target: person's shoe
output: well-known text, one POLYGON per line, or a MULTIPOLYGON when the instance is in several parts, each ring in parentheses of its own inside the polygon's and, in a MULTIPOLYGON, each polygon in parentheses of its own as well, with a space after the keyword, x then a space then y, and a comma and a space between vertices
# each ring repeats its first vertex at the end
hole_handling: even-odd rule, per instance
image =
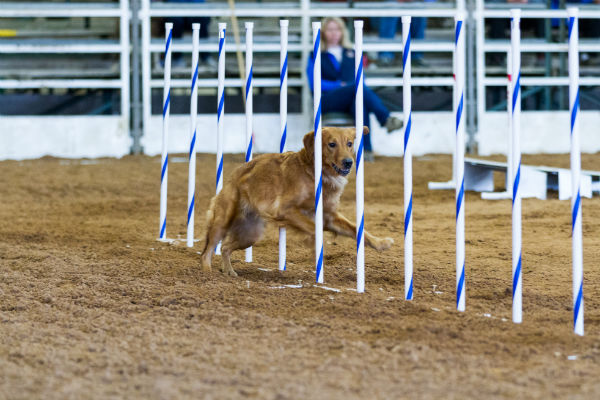
POLYGON ((374 162, 374 155, 372 151, 368 150, 367 149, 364 153, 364 161, 367 162, 374 162))
POLYGON ((218 67, 218 63, 214 56, 208 56, 202 60, 202 63, 206 65, 207 67, 216 69, 218 67))
POLYGON ((421 58, 413 58, 411 62, 411 66, 414 67, 426 68, 430 65, 421 58))
POLYGON ((394 58, 392 57, 387 57, 383 56, 385 57, 379 57, 377 61, 377 66, 380 67, 391 67, 394 63, 394 58))
POLYGON ((391 116, 389 116, 385 124, 385 128, 386 128, 388 134, 403 127, 403 121, 395 117, 391 116))

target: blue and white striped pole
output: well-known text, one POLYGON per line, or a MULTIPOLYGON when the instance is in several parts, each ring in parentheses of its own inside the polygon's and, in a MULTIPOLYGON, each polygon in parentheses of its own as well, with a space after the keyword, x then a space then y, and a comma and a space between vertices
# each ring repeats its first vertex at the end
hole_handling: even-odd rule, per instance
MULTIPOLYGON (((216 164, 216 195, 221 191, 223 184, 223 139, 224 121, 223 117, 224 113, 224 106, 225 94, 224 90, 225 70, 225 45, 226 23, 218 23, 219 36, 218 59, 218 88, 217 93, 218 97, 217 124, 217 141, 216 164)), ((215 250, 215 254, 220 255, 221 253, 221 242, 219 242, 215 250)))
POLYGON ((314 148, 315 190, 315 245, 316 267, 316 283, 323 283, 323 263, 324 259, 323 248, 323 210, 322 187, 322 138, 321 115, 321 57, 320 50, 321 22, 312 22, 313 38, 313 45, 314 67, 313 73, 314 89, 314 148))
MULTIPOLYGON (((280 50, 280 130, 281 134, 280 147, 280 153, 284 153, 286 148, 287 126, 287 82, 288 74, 287 70, 288 60, 288 52, 287 48, 288 44, 288 34, 289 20, 280 20, 280 41, 281 45, 280 50)), ((286 227, 279 227, 279 270, 282 271, 286 270, 286 227)))
POLYGON ((412 217, 412 154, 410 146, 411 124, 412 107, 411 100, 411 51, 410 47, 411 39, 410 30, 411 20, 411 16, 402 16, 403 61, 403 109, 405 125, 404 126, 404 155, 403 159, 404 163, 404 238, 405 296, 405 300, 413 300, 413 252, 412 217))
POLYGON ((364 123, 363 118, 363 84, 364 80, 363 67, 363 20, 354 20, 355 38, 355 124, 356 136, 355 140, 356 162, 356 222, 357 230, 356 234, 357 248, 357 292, 362 294, 365 290, 365 259, 364 236, 364 166, 363 127, 364 123))
POLYGON ((166 39, 164 63, 163 108, 162 141, 161 172, 160 205, 159 232, 159 240, 166 240, 166 227, 167 205, 168 181, 168 141, 169 135, 168 126, 170 111, 170 95, 171 73, 171 59, 172 49, 171 47, 173 23, 165 23, 165 35, 166 39))
POLYGON ((509 49, 507 53, 507 104, 508 126, 509 131, 507 137, 508 137, 507 144, 507 168, 506 187, 506 191, 509 197, 507 198, 512 198, 512 185, 514 160, 512 138, 512 112, 511 108, 512 102, 512 49, 509 49))
POLYGON ((572 249, 574 324, 574 333, 583 336, 584 332, 583 274, 582 225, 582 208, 580 191, 581 171, 579 129, 579 62, 578 29, 578 8, 567 8, 569 20, 568 33, 569 91, 571 142, 571 159, 572 193, 571 199, 572 213, 572 249))
POLYGON ((456 185, 455 189, 456 199, 456 294, 456 306, 458 311, 465 311, 466 296, 465 279, 465 209, 464 186, 464 163, 465 141, 465 117, 464 96, 466 63, 465 56, 465 17, 462 11, 455 18, 455 51, 454 55, 455 71, 455 88, 454 92, 455 96, 454 106, 456 118, 456 158, 455 169, 456 185))
POLYGON ((197 85, 199 50, 199 36, 200 24, 195 22, 192 26, 193 35, 192 56, 192 68, 190 114, 191 118, 190 141, 189 155, 188 198, 187 227, 187 247, 193 247, 194 241, 194 217, 195 195, 196 158, 196 152, 197 112, 198 90, 197 85))
POLYGON ((513 154, 513 184, 512 207, 512 295, 513 302, 512 311, 512 318, 514 323, 522 323, 522 251, 521 204, 521 193, 519 185, 520 181, 521 153, 520 146, 520 119, 521 103, 520 82, 521 74, 520 69, 521 63, 520 40, 520 25, 521 9, 511 9, 511 38, 512 60, 512 132, 513 154))
MULTIPOLYGON (((245 103, 246 107, 245 111, 246 117, 246 154, 245 161, 248 162, 252 160, 253 134, 253 84, 252 80, 253 76, 253 22, 245 22, 246 36, 246 59, 245 68, 246 72, 245 103)), ((245 262, 252 262, 252 246, 245 249, 245 262)))

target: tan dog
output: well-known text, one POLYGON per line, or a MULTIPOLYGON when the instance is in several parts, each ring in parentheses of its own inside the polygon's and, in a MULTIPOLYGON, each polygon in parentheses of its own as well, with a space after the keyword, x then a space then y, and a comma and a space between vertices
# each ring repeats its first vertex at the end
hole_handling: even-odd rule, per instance
MULTIPOLYGON (((237 168, 228 179, 219 194, 212 198, 207 216, 206 239, 201 261, 204 270, 209 272, 215 246, 222 240, 222 271, 231 275, 237 275, 231 265, 230 256, 233 251, 250 247, 261 238, 267 221, 272 221, 282 227, 291 227, 314 237, 315 232, 314 215, 314 132, 304 135, 304 148, 298 152, 288 152, 281 154, 264 154, 237 168)), ((322 128, 323 194, 324 230, 355 238, 357 226, 336 211, 355 156, 354 148, 355 128, 322 128)), ((394 240, 390 238, 379 239, 364 230, 366 245, 381 251, 390 247, 394 240)), ((368 133, 368 128, 364 127, 363 135, 368 133)))

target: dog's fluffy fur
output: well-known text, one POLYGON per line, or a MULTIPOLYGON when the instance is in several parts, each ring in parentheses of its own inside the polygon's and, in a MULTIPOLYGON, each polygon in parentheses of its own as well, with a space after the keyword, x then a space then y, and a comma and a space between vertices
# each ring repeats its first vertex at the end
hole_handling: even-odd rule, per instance
MULTIPOLYGON (((216 245, 222 240, 222 271, 231 275, 237 275, 231 266, 230 257, 233 251, 250 247, 261 238, 267 221, 271 221, 282 227, 290 227, 314 237, 315 232, 314 217, 314 132, 304 135, 304 148, 298 152, 289 152, 281 154, 264 154, 237 168, 226 182, 221 192, 212 198, 207 215, 206 238, 201 260, 202 267, 206 272, 211 269, 212 256, 216 245)), ((355 238, 357 226, 336 211, 350 171, 354 162, 354 151, 355 129, 327 127, 322 129, 323 193, 324 230, 355 238)), ((378 238, 365 231, 365 244, 380 251, 389 248, 394 240, 390 238, 378 238)), ((366 126, 362 134, 368 133, 366 126)))

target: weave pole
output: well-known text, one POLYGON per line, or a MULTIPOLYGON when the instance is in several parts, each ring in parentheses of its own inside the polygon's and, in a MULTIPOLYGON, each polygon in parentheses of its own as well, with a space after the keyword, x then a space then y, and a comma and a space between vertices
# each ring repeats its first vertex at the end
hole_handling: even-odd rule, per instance
POLYGON ((464 312, 466 303, 465 273, 465 210, 464 187, 464 164, 465 142, 464 94, 466 77, 465 44, 465 32, 464 25, 465 17, 464 13, 459 13, 455 18, 455 52, 454 56, 455 70, 455 97, 454 106, 456 118, 456 148, 455 153, 456 157, 455 168, 456 186, 455 184, 456 204, 456 299, 456 306, 458 311, 464 312))
POLYGON ((507 110, 509 131, 507 137, 508 137, 507 156, 507 168, 506 187, 506 191, 512 199, 512 183, 514 160, 512 137, 512 126, 513 122, 512 118, 511 101, 513 92, 512 83, 512 48, 507 53, 507 110))
POLYGON ((404 238, 405 296, 405 300, 413 300, 413 252, 412 217, 412 154, 410 146, 411 120, 411 52, 410 48, 411 36, 410 34, 411 16, 402 16, 403 61, 403 112, 405 124, 404 129, 404 155, 403 159, 404 163, 404 238))
POLYGON ((574 334, 584 336, 584 327, 583 280, 583 261, 582 238, 582 210, 580 190, 581 172, 579 126, 579 66, 578 23, 578 8, 568 8, 568 48, 569 82, 570 126, 571 152, 570 156, 572 183, 571 201, 572 211, 572 248, 573 290, 574 334))
POLYGON ((365 290, 365 259, 364 236, 364 174, 363 143, 363 106, 363 84, 364 80, 363 71, 363 20, 354 21, 355 39, 355 130, 356 137, 355 139, 356 163, 356 221, 357 231, 356 235, 357 247, 357 292, 362 294, 365 290))
MULTIPOLYGON (((288 60, 288 52, 287 48, 288 44, 288 34, 289 20, 280 20, 280 104, 280 130, 281 134, 280 149, 280 153, 285 153, 287 132, 287 80, 288 74, 287 70, 288 60)), ((279 271, 286 271, 286 227, 279 227, 279 271)))
POLYGON ((170 98, 171 72, 171 48, 173 23, 165 23, 165 34, 166 42, 165 47, 164 70, 163 101, 162 147, 161 164, 160 210, 159 227, 159 240, 166 240, 166 226, 167 204, 168 182, 168 144, 169 132, 170 98))
POLYGON ((194 216, 195 194, 196 160, 196 148, 195 144, 196 140, 197 122, 197 110, 198 92, 197 84, 199 53, 199 36, 200 24, 195 22, 192 26, 193 35, 192 52, 192 74, 190 108, 191 123, 190 134, 189 162, 188 185, 188 204, 187 227, 187 247, 193 247, 194 241, 194 216))
POLYGON ((512 133, 513 155, 513 184, 512 207, 512 279, 513 285, 512 295, 513 299, 512 314, 513 323, 522 323, 522 275, 521 271, 522 263, 522 258, 521 197, 519 184, 520 180, 521 154, 520 145, 520 117, 521 105, 520 82, 521 75, 520 68, 521 64, 520 41, 520 25, 521 9, 511 9, 511 38, 512 60, 512 133))
MULTIPOLYGON (((224 91, 225 69, 225 45, 226 23, 218 23, 219 37, 218 60, 218 78, 217 101, 218 105, 217 116, 217 142, 216 165, 216 195, 221 191, 223 184, 223 137, 224 123, 223 119, 225 95, 224 91)), ((221 242, 219 242, 215 250, 215 254, 220 255, 221 253, 221 242)))
MULTIPOLYGON (((246 36, 246 59, 245 63, 246 77, 245 100, 246 128, 246 154, 245 161, 248 162, 252 160, 253 134, 253 81, 252 83, 253 71, 253 22, 245 22, 246 36)), ((252 247, 245 248, 245 262, 252 262, 252 247)))
POLYGON ((320 48, 321 22, 312 22, 313 38, 313 45, 314 67, 313 73, 314 87, 314 142, 315 196, 315 245, 316 267, 316 283, 323 283, 323 211, 322 188, 322 138, 321 115, 321 59, 320 48))

